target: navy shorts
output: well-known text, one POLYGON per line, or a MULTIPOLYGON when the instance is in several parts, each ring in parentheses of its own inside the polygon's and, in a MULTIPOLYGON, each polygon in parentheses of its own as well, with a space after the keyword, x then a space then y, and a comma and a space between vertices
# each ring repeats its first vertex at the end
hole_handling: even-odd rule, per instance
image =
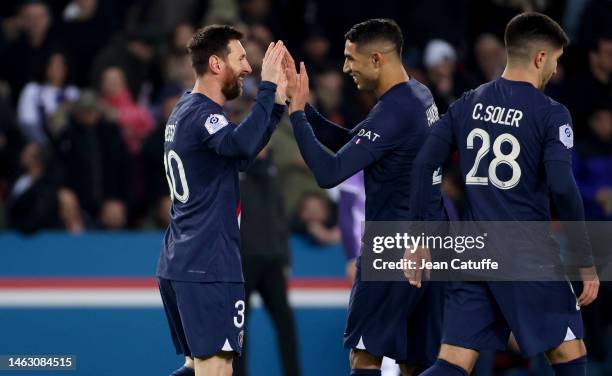
POLYGON ((507 348, 510 332, 514 334, 523 355, 529 357, 557 347, 565 341, 583 337, 582 318, 572 286, 568 282, 554 281, 552 282, 451 282, 448 286, 445 315, 443 343, 478 350, 492 349, 503 350, 507 348))
POLYGON ((404 363, 427 366, 433 364, 437 357, 441 341, 445 283, 441 282, 424 282, 422 288, 415 288, 406 282, 397 282, 361 281, 361 258, 357 263, 357 274, 351 292, 346 329, 344 335, 344 347, 362 349, 375 356, 384 356, 394 359, 399 363, 404 363))
POLYGON ((245 318, 244 283, 215 282, 209 283, 184 282, 158 278, 158 283, 171 334, 177 353, 192 357, 207 357, 212 356, 222 351, 228 351, 240 354, 242 350, 245 318))

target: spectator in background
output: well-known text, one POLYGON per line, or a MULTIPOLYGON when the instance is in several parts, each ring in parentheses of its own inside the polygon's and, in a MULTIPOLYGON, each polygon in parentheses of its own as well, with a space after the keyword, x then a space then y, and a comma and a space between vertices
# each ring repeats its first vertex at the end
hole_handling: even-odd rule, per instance
POLYGON ((258 24, 253 24, 248 26, 248 39, 258 42, 262 46, 267 46, 275 39, 271 31, 266 25, 257 23, 258 24))
POLYGON ((19 35, 0 55, 0 74, 10 85, 14 101, 27 81, 29 81, 38 64, 45 61, 52 50, 57 47, 57 42, 51 32, 52 19, 48 6, 42 1, 33 1, 25 1, 19 9, 16 21, 19 35))
POLYGON ((336 216, 331 206, 330 200, 325 196, 315 193, 307 193, 300 201, 292 221, 292 228, 293 232, 304 235, 317 244, 322 245, 329 245, 338 244, 341 239, 340 229, 336 225, 336 216))
POLYGON ((101 96, 103 103, 113 110, 124 140, 130 152, 135 155, 139 153, 143 139, 152 131, 154 124, 153 118, 148 109, 139 105, 135 102, 128 88, 124 72, 118 67, 110 67, 103 71, 100 84, 101 96))
POLYGON ((588 119, 588 130, 583 137, 577 140, 574 164, 575 176, 583 198, 586 218, 590 220, 612 220, 612 102, 595 110, 588 119))
POLYGON ((316 75, 314 94, 315 94, 317 107, 322 114, 331 121, 337 124, 341 125, 345 124, 344 118, 341 110, 343 87, 344 79, 338 70, 332 69, 325 69, 317 77, 316 75))
MULTIPOLYGON (((287 40, 286 35, 287 30, 284 24, 287 22, 286 18, 287 4, 281 1, 274 1, 274 7, 271 0, 242 0, 238 2, 241 22, 242 21, 251 27, 256 25, 255 33, 260 32, 257 29, 264 25, 267 30, 271 33, 270 36, 274 35, 275 37, 283 40, 287 40)), ((267 46, 269 41, 264 44, 267 46)))
POLYGON ((10 227, 26 233, 33 233, 40 230, 49 229, 65 229, 73 233, 78 233, 84 231, 84 225, 81 215, 78 200, 71 190, 64 188, 60 189, 53 180, 49 168, 52 153, 46 147, 35 143, 30 143, 23 150, 21 154, 21 163, 25 173, 19 177, 12 190, 7 205, 8 223, 10 227))
POLYGON ((117 124, 108 120, 96 94, 90 90, 82 92, 74 107, 65 130, 54 140, 64 171, 64 184, 75 192, 83 208, 97 224, 106 229, 122 229, 128 224, 128 211, 133 193, 133 160, 123 139, 117 124))
POLYGON ((187 51, 187 45, 189 41, 193 35, 195 30, 192 24, 188 22, 179 22, 175 27, 171 35, 170 47, 169 49, 170 53, 175 52, 182 52, 187 51))
POLYGON ((37 78, 37 80, 29 83, 23 89, 19 98, 17 115, 19 124, 23 133, 28 141, 44 144, 48 142, 48 135, 50 131, 49 121, 60 107, 74 101, 78 98, 79 91, 75 86, 67 85, 68 71, 68 67, 66 55, 61 52, 54 52, 48 57, 37 78))
POLYGON ((188 53, 186 50, 181 52, 175 51, 168 54, 165 59, 164 76, 165 88, 169 85, 178 85, 183 88, 186 89, 192 88, 195 82, 195 78, 188 53))
POLYGON ((0 85, 0 204, 7 197, 10 187, 19 174, 20 170, 19 156, 25 142, 16 121, 16 117, 8 96, 9 89, 2 90, 2 85, 0 85))
POLYGON ((170 37, 164 64, 164 87, 179 85, 183 88, 188 89, 193 87, 195 80, 191 63, 187 49, 187 44, 194 32, 193 26, 185 21, 177 25, 170 37))
POLYGON ((309 31, 303 43, 302 48, 304 55, 304 61, 307 66, 311 67, 311 74, 315 75, 322 72, 327 64, 329 63, 329 55, 331 43, 323 31, 316 27, 312 27, 309 31))
POLYGON ((609 21, 612 19, 612 3, 608 0, 588 0, 581 15, 581 19, 578 36, 578 42, 582 45, 589 45, 603 35, 612 36, 612 22, 609 21))
POLYGON ((97 54, 93 62, 91 73, 91 82, 96 83, 100 82, 102 74, 110 67, 118 67, 123 71, 127 80, 127 87, 134 98, 141 104, 147 105, 149 100, 156 95, 162 84, 163 77, 156 47, 159 42, 159 33, 154 29, 139 29, 123 35, 119 35, 104 49, 97 54))
MULTIPOLYGON (((253 292, 258 291, 275 325, 278 343, 282 361, 283 375, 290 376, 299 376, 298 351, 293 314, 288 301, 288 271, 290 267, 288 235, 288 228, 285 216, 280 188, 278 182, 278 171, 272 163, 270 147, 266 147, 260 153, 250 167, 240 175, 241 209, 241 249, 245 282, 245 300, 247 304, 247 312, 249 312, 248 301, 253 292)), ((243 356, 236 359, 237 366, 234 374, 240 376, 246 375, 246 347, 243 347, 243 356)))
POLYGON ((244 95, 250 98, 255 98, 259 85, 259 80, 261 69, 261 65, 265 52, 262 43, 256 39, 248 39, 243 45, 246 51, 252 70, 252 74, 244 78, 243 87, 244 95))
POLYGON ((457 73, 457 55, 455 49, 448 42, 441 40, 432 40, 427 44, 424 54, 424 64, 426 68, 431 90, 436 104, 441 114, 445 113, 451 103, 458 99, 465 90, 466 86, 460 79, 457 73))
POLYGON ((209 5, 213 0, 206 1, 196 0, 131 0, 128 5, 120 5, 127 10, 125 24, 130 31, 155 28, 161 31, 164 35, 172 31, 176 24, 184 20, 188 20, 192 23, 199 23, 203 15, 208 11, 209 5))
POLYGON ((506 64, 506 54, 504 46, 498 38, 492 34, 485 33, 479 36, 474 47, 474 53, 478 71, 478 82, 474 86, 495 80, 502 74, 506 64))
POLYGON ((588 55, 589 70, 581 75, 573 77, 566 82, 566 87, 562 101, 567 104, 572 114, 575 126, 574 129, 578 136, 582 136, 586 133, 588 126, 587 124, 589 115, 594 111, 594 103, 593 98, 597 98, 598 101, 612 103, 612 36, 608 37, 600 37, 592 43, 588 55), (578 93, 588 93, 588 95, 582 95, 578 93))
POLYGON ((75 83, 80 87, 84 87, 89 86, 90 68, 94 58, 99 51, 104 48, 109 41, 113 31, 113 20, 108 8, 109 8, 108 2, 96 0, 72 0, 65 7, 62 14, 63 22, 60 27, 60 34, 65 48, 76 53, 71 58, 75 68, 75 83))

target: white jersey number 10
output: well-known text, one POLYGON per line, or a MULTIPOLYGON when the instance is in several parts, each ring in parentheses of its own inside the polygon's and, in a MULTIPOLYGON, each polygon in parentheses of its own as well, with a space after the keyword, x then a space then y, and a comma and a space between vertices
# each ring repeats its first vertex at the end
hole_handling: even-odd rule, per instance
POLYGON ((186 203, 189 198, 189 190, 182 161, 178 155, 174 150, 170 150, 167 154, 164 154, 164 163, 167 181, 170 189, 170 196, 172 200, 176 199, 182 203, 186 203), (175 175, 172 164, 173 160, 176 164, 178 171, 178 176, 182 190, 182 194, 178 193, 175 175))

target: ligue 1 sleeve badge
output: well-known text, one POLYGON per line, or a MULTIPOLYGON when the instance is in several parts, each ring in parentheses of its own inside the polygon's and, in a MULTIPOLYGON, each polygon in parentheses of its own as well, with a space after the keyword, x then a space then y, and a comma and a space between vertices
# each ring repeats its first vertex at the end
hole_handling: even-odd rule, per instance
POLYGON ((568 124, 566 124, 560 127, 559 128, 559 138, 561 142, 565 145, 567 149, 569 149, 573 147, 573 134, 571 126, 568 124))
POLYGON ((226 126, 229 123, 227 119, 223 115, 219 114, 212 114, 210 115, 209 115, 205 123, 205 127, 209 133, 211 135, 215 133, 219 130, 226 126))
POLYGON ((244 334, 244 330, 241 330, 238 336, 238 344, 241 349, 243 346, 244 334))

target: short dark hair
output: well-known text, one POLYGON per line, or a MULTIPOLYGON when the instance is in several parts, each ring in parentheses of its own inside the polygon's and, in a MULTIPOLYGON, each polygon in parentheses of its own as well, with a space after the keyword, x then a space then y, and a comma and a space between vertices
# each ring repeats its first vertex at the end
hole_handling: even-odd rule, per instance
POLYGON ((377 19, 370 19, 355 25, 345 34, 345 39, 356 44, 363 44, 378 41, 384 41, 391 42, 394 46, 396 53, 401 56, 402 51, 403 39, 402 31, 399 26, 394 20, 379 18, 377 19))
POLYGON ((543 14, 535 12, 527 12, 515 16, 506 26, 504 39, 507 52, 509 59, 519 59, 523 60, 529 58, 530 45, 535 42, 544 42, 549 44, 556 48, 565 48, 569 43, 569 38, 559 24, 549 17, 543 14))
POLYGON ((187 48, 191 56, 192 65, 198 76, 207 72, 208 68, 208 63, 210 56, 217 55, 224 58, 228 55, 229 51, 228 43, 232 40, 242 40, 243 34, 232 26, 226 25, 210 25, 196 31, 189 42, 187 48))

